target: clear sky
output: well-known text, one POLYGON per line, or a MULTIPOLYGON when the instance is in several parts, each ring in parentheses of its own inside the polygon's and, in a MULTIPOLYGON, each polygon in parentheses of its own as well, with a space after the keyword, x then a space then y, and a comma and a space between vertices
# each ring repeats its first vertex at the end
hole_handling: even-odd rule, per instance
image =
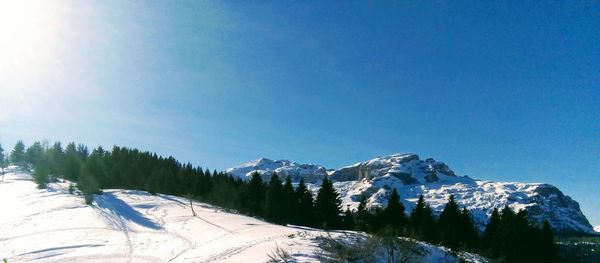
POLYGON ((332 169, 374 157, 399 152, 412 152, 446 162, 459 174, 489 180, 552 183, 579 202, 592 224, 600 224, 600 35, 600 3, 593 1, 542 2, 538 1, 439 1, 395 3, 325 3, 289 1, 222 1, 208 2, 164 1, 142 2, 108 1, 0 1, 0 142, 8 149, 19 138, 29 143, 42 139, 83 142, 91 146, 116 144, 149 150, 214 169, 222 169, 261 157, 318 163, 332 169))

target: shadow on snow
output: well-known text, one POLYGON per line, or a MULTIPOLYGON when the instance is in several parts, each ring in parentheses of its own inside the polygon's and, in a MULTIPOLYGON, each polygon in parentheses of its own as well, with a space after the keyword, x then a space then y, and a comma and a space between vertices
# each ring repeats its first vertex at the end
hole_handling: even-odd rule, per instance
POLYGON ((161 226, 149 219, 113 194, 114 193, 106 192, 101 195, 96 195, 95 198, 97 205, 101 209, 119 217, 124 220, 132 222, 150 229, 158 230, 161 229, 161 226))

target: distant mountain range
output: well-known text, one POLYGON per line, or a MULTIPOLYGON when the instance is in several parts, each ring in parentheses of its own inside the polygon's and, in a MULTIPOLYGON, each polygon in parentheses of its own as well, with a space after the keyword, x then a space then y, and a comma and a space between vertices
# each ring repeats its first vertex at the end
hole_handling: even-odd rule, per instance
POLYGON ((534 223, 540 223, 547 219, 556 231, 563 233, 597 233, 581 211, 578 203, 552 185, 540 183, 496 182, 473 179, 466 176, 457 176, 445 163, 429 158, 422 161, 417 154, 407 153, 379 157, 335 170, 329 170, 322 166, 313 164, 301 164, 287 160, 272 160, 263 158, 225 170, 229 174, 247 179, 252 173, 258 172, 265 181, 275 172, 282 178, 290 177, 296 183, 303 177, 313 191, 317 191, 323 178, 328 176, 340 194, 344 207, 356 208, 363 194, 367 199, 369 206, 385 206, 393 188, 397 189, 408 211, 412 210, 421 193, 437 213, 441 212, 450 195, 454 195, 459 205, 470 209, 478 226, 482 229, 487 223, 488 217, 494 208, 502 209, 506 204, 516 211, 525 209, 534 223))

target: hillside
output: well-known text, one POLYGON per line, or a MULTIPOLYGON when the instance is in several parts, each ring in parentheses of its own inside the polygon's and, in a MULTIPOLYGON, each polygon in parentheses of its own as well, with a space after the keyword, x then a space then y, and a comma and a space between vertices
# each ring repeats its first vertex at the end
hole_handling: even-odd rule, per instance
POLYGON ((305 181, 312 183, 312 189, 318 189, 320 182, 316 179, 326 176, 333 181, 342 199, 344 207, 356 208, 362 195, 367 197, 369 206, 385 206, 392 188, 397 188, 403 202, 409 211, 413 208, 420 194, 424 195, 425 199, 437 213, 441 212, 450 194, 455 196, 459 204, 470 209, 478 226, 482 229, 487 223, 487 219, 494 208, 502 209, 506 204, 515 210, 526 209, 534 222, 540 223, 547 219, 555 230, 565 233, 594 233, 593 228, 581 211, 578 203, 562 193, 558 188, 548 184, 539 183, 495 182, 475 179, 465 176, 457 176, 445 163, 429 158, 422 161, 418 155, 409 153, 379 157, 325 173, 326 168, 316 165, 309 165, 320 169, 308 170, 299 170, 305 166, 289 161, 271 161, 264 158, 228 169, 228 173, 238 176, 247 176, 256 170, 265 178, 274 172, 285 178, 289 174, 299 174, 308 177, 305 181))
MULTIPOLYGON (((296 262, 319 262, 319 238, 329 235, 339 240, 358 235, 353 232, 326 232, 303 227, 273 225, 257 219, 224 211, 220 208, 197 202, 192 203, 197 215, 192 217, 188 201, 183 198, 165 195, 153 195, 140 191, 112 189, 96 196, 91 206, 85 205, 81 196, 68 193, 68 183, 50 183, 47 189, 37 189, 29 174, 12 172, 5 175, 0 183, 0 234, 0 258, 7 258, 9 262, 266 262, 277 246, 289 252, 296 262)), ((422 243, 414 243, 420 250, 426 252, 420 258, 425 262, 459 262, 446 249, 422 243)), ((483 262, 481 258, 468 254, 461 254, 468 261, 483 262)), ((379 261, 385 261, 384 257, 379 257, 379 261)))

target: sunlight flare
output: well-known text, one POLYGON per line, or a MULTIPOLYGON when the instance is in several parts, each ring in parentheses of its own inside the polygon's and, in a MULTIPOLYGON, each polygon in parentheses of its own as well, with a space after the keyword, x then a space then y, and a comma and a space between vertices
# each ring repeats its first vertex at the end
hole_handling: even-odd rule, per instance
POLYGON ((56 6, 49 2, 41 1, 26 1, 0 1, 0 69, 12 71, 17 73, 25 68, 30 68, 51 56, 50 52, 55 44, 56 36, 56 30, 59 24, 59 20, 56 14, 56 6))

